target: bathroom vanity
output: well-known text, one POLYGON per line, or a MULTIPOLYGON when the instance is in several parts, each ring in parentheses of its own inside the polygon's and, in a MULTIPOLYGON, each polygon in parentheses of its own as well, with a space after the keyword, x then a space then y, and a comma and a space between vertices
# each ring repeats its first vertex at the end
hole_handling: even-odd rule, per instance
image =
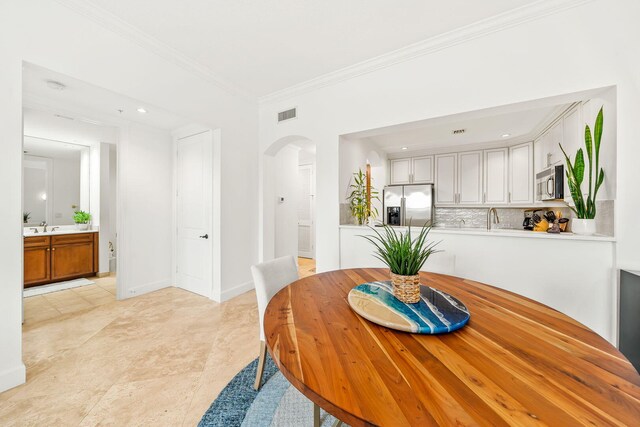
POLYGON ((97 230, 79 231, 61 231, 24 234, 24 288, 84 277, 94 276, 98 270, 98 241, 99 235, 97 230))

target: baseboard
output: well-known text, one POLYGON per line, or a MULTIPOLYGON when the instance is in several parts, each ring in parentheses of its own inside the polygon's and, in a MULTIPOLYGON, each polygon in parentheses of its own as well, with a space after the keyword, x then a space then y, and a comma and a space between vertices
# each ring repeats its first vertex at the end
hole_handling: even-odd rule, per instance
POLYGON ((254 289, 254 285, 253 281, 249 281, 233 287, 229 289, 222 291, 221 296, 221 301, 219 302, 224 302, 250 290, 254 289))
POLYGON ((96 277, 97 277, 101 278, 110 276, 111 273, 109 272, 98 272, 97 274, 96 272, 96 277))
POLYGON ((12 369, 7 370, 1 373, 0 374, 0 392, 5 391, 22 384, 26 383, 26 369, 24 364, 20 363, 20 365, 12 369))
POLYGON ((125 298, 128 298, 141 295, 171 286, 171 279, 166 279, 160 281, 154 282, 139 286, 131 288, 125 291, 125 298))

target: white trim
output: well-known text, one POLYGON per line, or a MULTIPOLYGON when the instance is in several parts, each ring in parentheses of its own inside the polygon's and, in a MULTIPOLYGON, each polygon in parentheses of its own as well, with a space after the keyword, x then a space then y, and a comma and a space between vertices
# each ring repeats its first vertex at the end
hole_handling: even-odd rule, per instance
POLYGON ((127 293, 126 297, 133 297, 137 296, 158 290, 172 286, 171 285, 171 279, 164 279, 164 280, 153 282, 138 286, 130 288, 127 293))
POLYGON ((172 63, 209 81, 221 89, 249 100, 255 100, 256 97, 230 82, 217 76, 210 68, 190 58, 182 53, 141 30, 108 11, 83 0, 55 0, 60 4, 89 19, 145 49, 172 63))
POLYGON ((280 101, 362 75, 441 50, 512 27, 582 5, 593 0, 539 0, 529 4, 432 37, 396 50, 326 74, 269 94, 259 98, 259 103, 264 104, 280 101))
POLYGON ((5 391, 22 384, 26 383, 26 368, 24 364, 20 363, 19 365, 11 369, 6 370, 0 373, 0 392, 5 391))
POLYGON ((221 292, 221 298, 220 302, 224 302, 242 294, 253 289, 254 289, 254 284, 252 280, 247 282, 243 283, 234 287, 227 289, 221 292))
POLYGON ((85 278, 76 279, 42 286, 37 286, 23 289, 23 297, 25 298, 59 291, 69 289, 81 287, 95 284, 95 282, 85 278))

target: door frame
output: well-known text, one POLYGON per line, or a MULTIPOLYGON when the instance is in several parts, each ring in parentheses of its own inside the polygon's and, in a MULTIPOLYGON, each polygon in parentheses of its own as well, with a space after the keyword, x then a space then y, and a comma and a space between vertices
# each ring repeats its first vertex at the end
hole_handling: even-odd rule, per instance
MULTIPOLYGON (((314 163, 308 163, 304 164, 298 164, 298 172, 302 168, 308 167, 311 172, 311 184, 310 194, 311 198, 310 205, 311 203, 310 211, 311 223, 310 227, 311 255, 310 259, 316 259, 316 246, 315 242, 316 226, 316 217, 315 219, 316 211, 315 201, 316 185, 316 178, 315 167, 314 163)), ((300 252, 299 243, 297 256, 301 258, 300 252)), ((299 235, 299 228, 298 233, 299 235)))
POLYGON ((203 125, 191 124, 182 127, 172 132, 173 171, 172 206, 172 225, 173 229, 172 238, 172 284, 177 287, 177 235, 178 231, 177 212, 177 193, 178 143, 180 139, 208 132, 212 149, 212 190, 211 237, 208 241, 211 246, 212 261, 211 259, 211 268, 212 288, 210 292, 210 299, 218 302, 222 302, 221 277, 221 218, 220 214, 221 208, 221 137, 220 129, 212 129, 203 125))

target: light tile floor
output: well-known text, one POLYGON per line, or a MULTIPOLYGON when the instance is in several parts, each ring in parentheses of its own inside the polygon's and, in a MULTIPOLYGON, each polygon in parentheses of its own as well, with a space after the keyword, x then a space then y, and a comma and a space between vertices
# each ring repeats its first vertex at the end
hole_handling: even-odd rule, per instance
MULTIPOLYGON (((168 288, 123 301, 115 301, 115 278, 93 279, 97 284, 28 298, 25 302, 25 322, 23 328, 23 358, 27 367, 27 383, 0 394, 0 426, 51 425, 62 426, 133 425, 194 426, 221 390, 236 373, 258 355, 258 327, 255 291, 248 292, 222 304, 177 288, 168 288)), ((299 259, 301 277, 315 274, 314 260, 299 259)))

